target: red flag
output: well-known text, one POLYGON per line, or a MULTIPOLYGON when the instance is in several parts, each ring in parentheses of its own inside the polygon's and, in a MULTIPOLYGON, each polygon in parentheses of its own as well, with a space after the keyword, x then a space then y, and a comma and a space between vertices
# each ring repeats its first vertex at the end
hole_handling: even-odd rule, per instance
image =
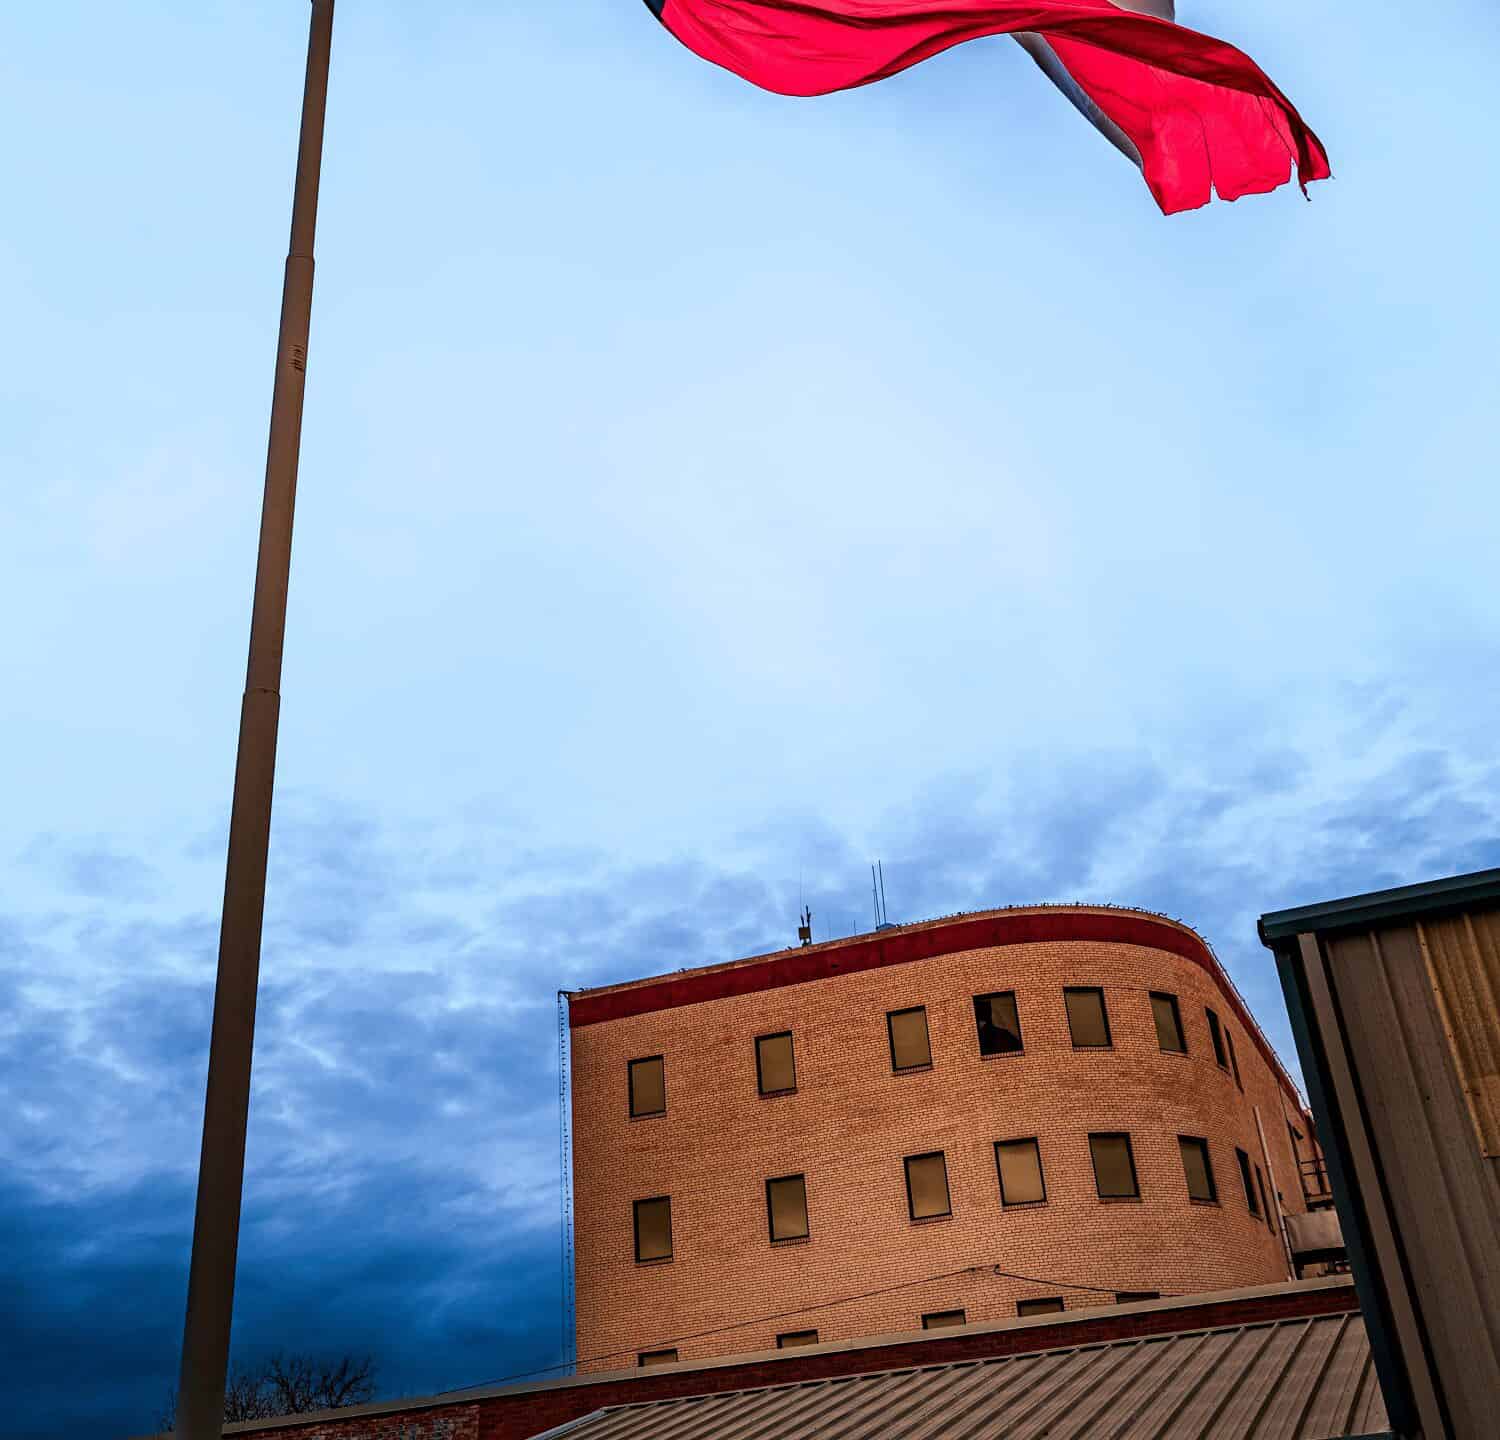
POLYGON ((765 89, 786 95, 817 95, 877 81, 967 40, 993 34, 1030 31, 1043 36, 1081 89, 1135 144, 1146 183, 1165 214, 1201 206, 1216 192, 1223 200, 1268 191, 1289 181, 1294 162, 1301 186, 1331 174, 1323 146, 1284 94, 1247 55, 1231 45, 1154 16, 1123 10, 1105 0, 698 0, 646 0, 663 24, 690 50, 765 89))

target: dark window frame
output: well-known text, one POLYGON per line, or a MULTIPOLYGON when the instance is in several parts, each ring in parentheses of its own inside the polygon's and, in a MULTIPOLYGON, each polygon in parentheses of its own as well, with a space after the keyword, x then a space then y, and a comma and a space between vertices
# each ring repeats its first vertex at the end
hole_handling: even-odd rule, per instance
POLYGON ((769 1240, 773 1245, 810 1239, 810 1208, 808 1202, 805 1172, 796 1172, 788 1175, 766 1178, 765 1185, 766 1208, 769 1240), (771 1200, 772 1186, 792 1180, 800 1180, 802 1184, 802 1200, 804 1231, 800 1234, 778 1236, 775 1232, 774 1213, 771 1200))
POLYGON ((1088 1136, 1091 1164, 1094 1174, 1097 1198, 1103 1202, 1136 1201, 1141 1200, 1141 1193, 1138 1169, 1134 1158, 1133 1143, 1130 1132, 1090 1132, 1088 1136), (1098 1165, 1093 1143, 1097 1139, 1124 1139, 1126 1157, 1128 1161, 1133 1189, 1131 1194, 1104 1194, 1101 1189, 1098 1165))
POLYGON ((755 1050, 757 1085, 758 1094, 763 1097, 772 1097, 796 1093, 798 1088, 795 1046, 793 1031, 785 1030, 756 1036, 754 1042, 755 1050), (761 1049, 762 1042, 784 1038, 788 1041, 791 1061, 792 1081, 791 1086, 770 1090, 765 1088, 761 1049))
POLYGON ((776 1337, 776 1348, 780 1349, 791 1348, 799 1348, 820 1343, 818 1330, 816 1328, 797 1331, 779 1333, 776 1337))
POLYGON ((951 1217, 953 1213, 951 1186, 946 1164, 946 1152, 941 1150, 903 1156, 903 1167, 909 1218, 912 1223, 922 1223, 951 1217), (935 1157, 942 1159, 944 1187, 947 1198, 947 1210, 919 1216, 915 1213, 914 1200, 911 1179, 911 1162, 931 1159, 935 1157))
POLYGON ((1275 1231, 1275 1221, 1269 1197, 1261 1168, 1257 1162, 1254 1166, 1258 1186, 1261 1196, 1264 1215, 1268 1230, 1274 1235, 1275 1231))
POLYGON ((1153 1020, 1157 1035, 1159 1053, 1188 1055, 1189 1050, 1185 1028, 1182 1019, 1180 1005, 1178 996, 1170 992, 1149 992, 1149 999, 1152 1006, 1153 1020), (1161 1025, 1157 1015, 1156 1002, 1165 1001, 1169 1006, 1178 1042, 1178 1047, 1168 1047, 1161 1042, 1161 1025))
POLYGON ((985 1051, 982 1037, 978 1037, 980 1055, 984 1058, 994 1058, 1024 1053, 1024 1037, 1019 1018, 1019 1005, 1016 991, 1012 989, 974 995, 976 1033, 979 1027, 979 1002, 1009 998, 1015 1021, 1014 1032, 1017 1043, 1012 1047, 985 1051))
POLYGON ((1251 1158, 1248 1153, 1236 1146, 1234 1150, 1242 1182, 1242 1187, 1249 1212, 1258 1221, 1261 1217, 1261 1207, 1254 1190, 1251 1158))
POLYGON ((671 1195, 661 1195, 641 1198, 633 1201, 633 1236, 635 1261, 639 1264, 659 1264, 675 1259, 675 1238, 672 1222, 671 1195), (641 1241, 640 1212, 643 1205, 655 1204, 665 1201, 667 1208, 667 1232, 668 1250, 666 1254, 648 1257, 643 1257, 641 1253, 641 1241))
POLYGON ((1076 1050, 1104 1050, 1113 1048, 1112 1028, 1110 1022, 1104 986, 1065 986, 1063 990, 1065 1014, 1067 1019, 1072 1048, 1076 1050), (1098 996, 1100 1014, 1105 1038, 1102 1043, 1079 1043, 1073 1031, 1072 1013, 1067 1004, 1067 997, 1071 994, 1083 994, 1098 996))
POLYGON ((1224 1026, 1224 1036, 1230 1062, 1230 1066, 1236 1086, 1243 1094, 1244 1088, 1232 1035, 1227 1026, 1224 1026))
POLYGON ((1018 1300, 1016 1306, 1016 1315, 1021 1318, 1043 1314, 1066 1313, 1065 1299, 1061 1296, 1046 1296, 1018 1300))
POLYGON ((638 1352, 637 1368, 650 1368, 655 1365, 661 1365, 679 1363, 679 1350, 675 1347, 664 1347, 660 1349, 638 1352), (671 1357, 666 1359, 660 1357, 671 1357))
POLYGON ((1220 1205, 1220 1201, 1216 1177, 1213 1165, 1210 1146, 1206 1137, 1178 1134, 1178 1139, 1180 1156, 1183 1162, 1185 1185, 1191 1203, 1202 1205, 1220 1205), (1197 1146, 1200 1150, 1209 1194, 1205 1197, 1193 1195, 1187 1168, 1186 1156, 1183 1152, 1185 1145, 1197 1146))
POLYGON ((923 1330, 953 1328, 967 1324, 966 1308, 959 1307, 946 1310, 922 1313, 921 1318, 921 1326, 923 1330), (957 1321, 951 1318, 958 1316, 957 1321))
POLYGON ((1223 1038, 1222 1024, 1216 1012, 1211 1008, 1205 1006, 1205 1013, 1210 1034, 1211 1045, 1217 1065, 1227 1073, 1229 1069, 1223 1038))
POLYGON ((653 1118, 666 1114, 668 1109, 666 1092, 664 1054, 638 1057, 629 1061, 627 1065, 627 1096, 630 1119, 653 1118), (653 1063, 661 1064, 661 1082, 662 1102, 660 1110, 640 1111, 636 1110, 635 1066, 653 1063))
POLYGON ((1002 1208, 1027 1208, 1046 1204, 1048 1199, 1045 1172, 1040 1153, 1039 1136, 1017 1137, 1007 1140, 993 1142, 997 1177, 1002 1208), (1002 1147, 1025 1145, 1031 1145, 1036 1157, 1037 1171, 1042 1193, 1039 1199, 1008 1201, 1005 1197, 1005 1184, 1000 1159, 1002 1147))
POLYGON ((930 1026, 925 1005, 903 1007, 886 1012, 889 1054, 893 1073, 900 1074, 921 1072, 933 1068, 930 1026), (923 1017, 923 1027, 926 1038, 927 1059, 923 1062, 903 1066, 897 1064, 895 1033, 893 1021, 896 1016, 921 1013, 923 1017))

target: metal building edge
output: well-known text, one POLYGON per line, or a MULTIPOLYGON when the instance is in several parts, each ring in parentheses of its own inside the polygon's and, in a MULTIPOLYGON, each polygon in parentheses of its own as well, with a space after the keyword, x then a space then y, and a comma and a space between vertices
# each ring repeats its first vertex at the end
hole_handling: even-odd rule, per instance
POLYGON ((1309 1021, 1312 1008, 1295 936, 1278 940, 1272 948, 1313 1113, 1319 1121, 1319 1138, 1349 1260, 1361 1299, 1372 1358, 1395 1434, 1410 1434, 1416 1427, 1416 1407, 1394 1339, 1394 1317, 1373 1256, 1369 1219, 1356 1188, 1351 1183, 1353 1166, 1348 1147, 1347 1129, 1329 1079, 1327 1059, 1315 1028, 1309 1021))
POLYGON ((1433 1356, 1425 1327, 1417 1326, 1418 1349, 1427 1375, 1412 1375, 1410 1350, 1402 1344, 1402 1318, 1413 1291, 1412 1262, 1399 1231, 1386 1237, 1395 1274, 1387 1274, 1380 1260, 1376 1215, 1385 1232, 1391 1228, 1392 1203, 1383 1171, 1376 1174, 1374 1193, 1365 1193, 1356 1181, 1360 1171, 1352 1137, 1367 1146, 1372 1129, 1368 1097, 1352 1062, 1349 1024, 1336 987, 1328 984, 1323 942, 1500 906, 1500 869, 1491 869, 1271 912, 1260 917, 1257 928, 1263 944, 1272 951, 1327 1164, 1332 1192, 1365 1316, 1372 1358, 1385 1396, 1390 1421, 1396 1434, 1422 1434, 1422 1412, 1435 1406, 1441 1417, 1440 1433, 1454 1433, 1443 1397, 1430 1393, 1433 1356), (1331 1045, 1341 1054, 1347 1092, 1343 1101, 1329 1052, 1331 1045), (1311 971, 1317 973, 1325 1014, 1320 1024, 1311 971), (1392 1286, 1405 1287, 1405 1297, 1392 1296, 1392 1286))
POLYGON ((1272 912, 1260 916, 1257 927, 1262 943, 1279 953, 1283 946, 1291 947, 1299 934, 1313 932, 1323 935, 1369 928, 1391 919, 1414 920, 1449 914, 1486 904, 1500 904, 1500 869, 1491 869, 1272 912))

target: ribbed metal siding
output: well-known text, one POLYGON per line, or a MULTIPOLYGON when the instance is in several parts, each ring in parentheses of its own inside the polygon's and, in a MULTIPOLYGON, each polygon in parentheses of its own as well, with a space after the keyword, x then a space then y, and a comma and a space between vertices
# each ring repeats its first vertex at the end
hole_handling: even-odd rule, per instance
POLYGON ((1032 1355, 905 1370, 604 1410, 550 1434, 570 1440, 945 1440, 1245 1440, 1319 1440, 1382 1431, 1387 1422, 1361 1321, 1348 1314, 1162 1337, 1032 1355))
MULTIPOLYGON (((1322 947, 1368 1134, 1374 1175, 1358 1177, 1362 1187, 1377 1189, 1390 1211, 1407 1271, 1418 1322, 1430 1348, 1452 1436, 1485 1440, 1500 1432, 1495 1410, 1500 1384, 1500 1168, 1483 1154, 1442 1013, 1418 923, 1322 939, 1322 947)), ((1471 984, 1481 951, 1460 952, 1458 936, 1449 930, 1443 942, 1445 982, 1471 984)), ((1473 1017, 1478 1026, 1494 1029, 1500 1019, 1493 1011, 1473 1017)), ((1449 922, 1424 921, 1420 928, 1430 934, 1449 922)))
POLYGON ((1482 1152, 1491 1159, 1500 1157, 1500 1018, 1500 913, 1490 911, 1418 923, 1416 927, 1456 1071, 1466 1097, 1482 1152))

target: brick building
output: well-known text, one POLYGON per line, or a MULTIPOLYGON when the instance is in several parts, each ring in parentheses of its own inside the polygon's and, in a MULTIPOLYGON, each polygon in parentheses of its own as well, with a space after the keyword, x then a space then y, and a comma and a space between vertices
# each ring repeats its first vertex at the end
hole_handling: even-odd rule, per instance
POLYGON ((577 1354, 584 1372, 719 1356, 1283 1281, 1291 1274, 1281 1217, 1305 1211, 1312 1128, 1293 1084, 1205 943, 1190 928, 1145 912, 1091 907, 1042 907, 957 916, 570 996, 577 1354))

